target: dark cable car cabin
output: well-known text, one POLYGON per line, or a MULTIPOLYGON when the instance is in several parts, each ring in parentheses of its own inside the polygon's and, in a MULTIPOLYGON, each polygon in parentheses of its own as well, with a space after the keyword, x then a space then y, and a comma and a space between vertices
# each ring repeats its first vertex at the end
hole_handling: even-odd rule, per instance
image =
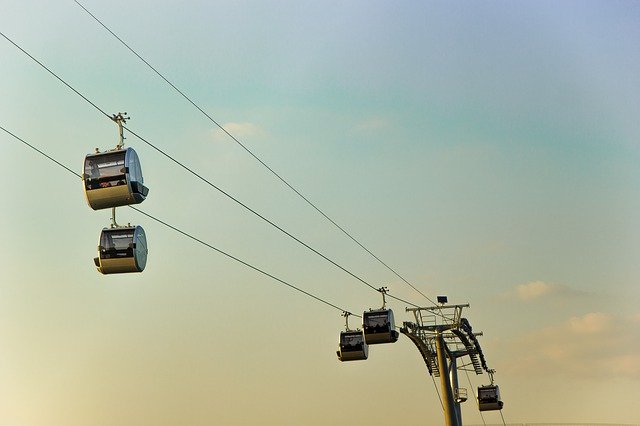
POLYGON ((370 310, 363 313, 363 326, 366 343, 370 345, 372 344, 391 343, 398 341, 399 333, 395 329, 394 317, 391 309, 378 309, 376 310, 370 310))
POLYGON ((89 154, 85 157, 83 179, 86 198, 88 203, 92 209, 96 210, 140 203, 144 201, 148 193, 148 188, 143 185, 143 178, 140 163, 136 152, 131 148, 113 150, 101 153, 89 154))
POLYGON ((146 265, 148 251, 147 247, 147 243, 144 231, 141 226, 129 226, 125 227, 106 228, 102 230, 99 247, 99 257, 94 258, 94 262, 99 272, 106 274, 137 272, 142 272, 146 265))
POLYGON ((478 405, 480 411, 501 410, 503 407, 503 403, 500 399, 500 394, 499 387, 496 385, 478 386, 478 405))
POLYGON ((348 330, 340 333, 340 338, 339 349, 336 353, 340 361, 366 360, 368 357, 368 346, 364 338, 363 331, 359 330, 348 330))

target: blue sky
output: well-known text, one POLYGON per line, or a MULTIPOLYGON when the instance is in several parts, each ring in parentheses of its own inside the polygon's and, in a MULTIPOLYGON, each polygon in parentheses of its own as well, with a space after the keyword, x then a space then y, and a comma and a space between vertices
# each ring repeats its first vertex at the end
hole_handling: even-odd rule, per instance
MULTIPOLYGON (((506 422, 640 422, 640 412, 633 403, 640 375, 639 294, 640 128, 636 115, 640 108, 640 5, 635 2, 259 2, 114 2, 82 3, 247 146, 379 256, 430 297, 445 293, 453 303, 471 303, 466 314, 475 329, 485 332, 481 342, 503 392, 506 422)), ((414 346, 403 336, 396 344, 373 348, 368 362, 341 364, 334 358, 338 335, 344 324, 340 313, 210 251, 134 211, 119 209, 118 217, 145 227, 151 249, 146 271, 134 276, 101 276, 92 265, 100 229, 109 224, 109 213, 88 209, 78 180, 2 132, 0 143, 4 233, 0 248, 0 420, 9 425, 236 424, 352 424, 347 415, 363 423, 443 421, 437 393, 414 346), (390 410, 380 413, 370 399, 380 391, 385 393, 390 410)), ((375 285, 387 285, 393 295, 417 303, 428 303, 326 222, 169 87, 71 1, 56 4, 3 0, 0 30, 107 112, 128 111, 130 128, 306 242, 375 285)), ((150 195, 140 208, 316 295, 357 313, 380 304, 379 295, 282 235, 174 165, 130 134, 126 142, 139 153, 150 195)), ((2 38, 0 42, 0 124, 80 173, 84 154, 116 145, 117 127, 2 38)), ((462 406, 465 424, 483 424, 471 400, 462 406)), ((403 303, 392 301, 397 322, 410 320, 403 303)), ((489 379, 483 376, 462 379, 470 390, 489 379)), ((486 413, 486 423, 500 423, 497 413, 486 413)))

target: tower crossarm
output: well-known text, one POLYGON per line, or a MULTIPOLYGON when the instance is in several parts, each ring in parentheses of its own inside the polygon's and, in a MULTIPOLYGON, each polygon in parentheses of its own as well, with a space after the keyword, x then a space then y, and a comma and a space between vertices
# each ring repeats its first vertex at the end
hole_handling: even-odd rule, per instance
POLYGON ((464 355, 468 355, 470 359, 476 374, 482 374, 482 366, 478 356, 478 352, 475 345, 469 340, 464 332, 459 329, 454 329, 450 331, 452 331, 458 338, 465 348, 464 355))
POLYGON ((473 342, 476 351, 479 358, 482 369, 488 372, 489 370, 483 353, 479 342, 475 334, 473 333, 472 328, 469 322, 466 318, 461 318, 460 327, 466 334, 469 338, 471 342, 473 342))
POLYGON ((441 374, 438 365, 436 353, 432 343, 427 335, 421 331, 420 327, 415 324, 408 322, 404 322, 404 327, 400 328, 401 333, 407 336, 416 346, 422 356, 430 375, 437 377, 441 374))

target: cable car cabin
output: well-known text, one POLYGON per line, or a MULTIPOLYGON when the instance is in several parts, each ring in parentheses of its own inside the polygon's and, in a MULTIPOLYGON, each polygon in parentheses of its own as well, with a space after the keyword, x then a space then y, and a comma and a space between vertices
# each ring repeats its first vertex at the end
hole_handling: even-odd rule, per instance
POLYGON ((149 189, 143 185, 143 178, 140 163, 136 152, 131 148, 125 149, 118 149, 101 153, 89 154, 85 157, 83 179, 86 198, 88 203, 92 209, 96 210, 140 203, 145 200, 149 189))
POLYGON ((144 229, 140 226, 128 226, 130 227, 107 228, 103 229, 100 238, 99 253, 99 257, 94 258, 94 262, 99 272, 106 274, 137 272, 142 272, 146 265, 148 249, 144 229))
POLYGON ((503 403, 500 399, 500 394, 498 385, 489 385, 487 386, 482 386, 478 387, 478 403, 480 411, 499 410, 503 409, 503 403))
POLYGON ((368 346, 364 338, 363 332, 360 330, 350 330, 348 331, 344 331, 340 333, 340 338, 339 349, 336 353, 340 361, 366 360, 368 356, 368 346))
POLYGON ((366 343, 370 345, 372 344, 391 343, 396 342, 400 334, 395 329, 394 317, 391 309, 379 309, 377 310, 372 310, 363 313, 363 326, 366 343))

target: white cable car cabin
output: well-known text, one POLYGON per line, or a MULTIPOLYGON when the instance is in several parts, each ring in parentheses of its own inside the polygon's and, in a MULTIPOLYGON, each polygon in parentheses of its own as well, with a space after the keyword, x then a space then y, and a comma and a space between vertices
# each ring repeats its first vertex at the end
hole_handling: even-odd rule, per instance
POLYGON ((363 313, 363 325, 365 340, 367 344, 372 345, 370 344, 392 343, 398 341, 399 333, 395 329, 395 325, 393 313, 392 309, 377 309, 375 310, 370 310, 363 313))
POLYGON ((500 399, 500 394, 499 387, 496 385, 478 386, 478 405, 480 411, 501 410, 503 407, 503 403, 500 399))
POLYGON ((366 360, 368 357, 368 346, 364 338, 363 330, 348 330, 340 333, 340 339, 339 348, 336 353, 340 361, 366 360))
POLYGON ((127 227, 105 228, 102 231, 98 248, 99 253, 99 257, 94 258, 94 262, 99 272, 106 274, 137 272, 142 272, 146 265, 148 251, 146 237, 142 226, 125 226, 127 227))
POLYGON ((96 210, 140 203, 145 200, 149 190, 143 183, 142 172, 138 156, 132 148, 120 149, 99 153, 89 154, 85 157, 83 179, 85 194, 88 203, 92 209, 96 210))

